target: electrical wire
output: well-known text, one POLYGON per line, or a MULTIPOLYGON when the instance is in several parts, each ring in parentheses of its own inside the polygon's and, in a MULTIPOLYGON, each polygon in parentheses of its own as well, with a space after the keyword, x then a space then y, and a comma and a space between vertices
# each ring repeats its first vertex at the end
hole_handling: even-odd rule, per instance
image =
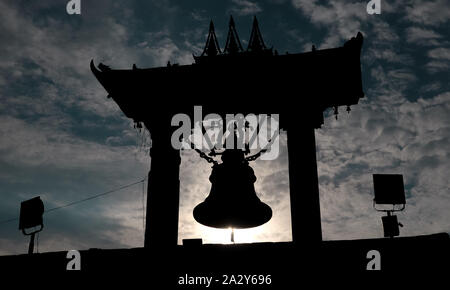
MULTIPOLYGON (((142 182, 142 217, 143 229, 145 232, 145 183, 146 182, 142 182)), ((145 181, 145 179, 143 180, 145 181)))
POLYGON ((81 200, 76 201, 60 206, 52 208, 48 210, 43 211, 45 212, 49 212, 57 210, 63 208, 67 207, 83 202, 97 198, 114 192, 127 188, 145 181, 145 178, 141 180, 133 183, 122 186, 115 189, 104 192, 81 200))
POLYGON ((39 232, 37 233, 36 246, 36 252, 39 253, 39 232))
MULTIPOLYGON (((140 183, 144 183, 147 178, 148 177, 144 177, 144 178, 138 181, 125 185, 116 188, 102 193, 91 196, 90 197, 75 201, 68 203, 64 205, 58 206, 44 211, 44 213, 46 213, 50 212, 64 208, 77 204, 97 198, 103 196, 113 193, 118 191, 132 186, 140 183)), ((0 225, 14 221, 19 219, 17 216, 16 218, 8 219, 9 220, 0 221, 0 225)))

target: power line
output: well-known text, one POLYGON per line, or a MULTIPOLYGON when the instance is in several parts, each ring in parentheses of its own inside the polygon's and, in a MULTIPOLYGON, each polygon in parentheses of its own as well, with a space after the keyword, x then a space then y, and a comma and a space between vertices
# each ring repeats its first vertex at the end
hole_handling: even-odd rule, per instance
POLYGON ((15 218, 14 218, 6 220, 0 222, 0 225, 14 221, 20 219, 17 217, 15 218))
MULTIPOLYGON (((140 183, 144 183, 146 179, 146 177, 144 177, 144 178, 138 181, 125 185, 116 188, 102 193, 91 196, 87 198, 68 203, 64 205, 58 206, 44 211, 44 214, 45 213, 61 209, 61 208, 65 208, 73 205, 87 201, 106 195, 113 193, 140 183)), ((19 219, 18 217, 6 220, 0 222, 0 225, 14 221, 19 219)))
POLYGON ((36 252, 39 253, 39 232, 37 232, 37 238, 36 245, 37 243, 36 248, 36 252))
POLYGON ((145 182, 142 182, 142 217, 143 229, 145 232, 145 182))
POLYGON ((67 207, 83 202, 97 198, 123 189, 127 188, 145 181, 145 178, 141 180, 133 183, 122 186, 115 189, 92 196, 81 200, 76 201, 60 206, 52 208, 48 210, 43 211, 45 212, 49 212, 63 208, 67 207))

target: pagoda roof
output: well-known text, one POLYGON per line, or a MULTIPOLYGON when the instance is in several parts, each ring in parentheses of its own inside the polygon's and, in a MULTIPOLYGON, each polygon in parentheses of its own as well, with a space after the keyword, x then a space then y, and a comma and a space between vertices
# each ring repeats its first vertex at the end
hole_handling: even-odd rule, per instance
POLYGON ((259 27, 258 22, 256 16, 254 16, 253 24, 249 42, 248 45, 247 51, 257 52, 258 51, 262 51, 267 49, 264 43, 262 35, 259 29, 259 27))
POLYGON ((205 47, 201 56, 214 56, 218 55, 222 53, 219 46, 215 32, 213 21, 211 19, 210 24, 209 31, 205 47))
MULTIPOLYGON (((126 115, 136 121, 141 121, 151 115, 158 116, 163 112, 191 112, 194 105, 202 105, 204 114, 211 113, 256 113, 286 113, 312 120, 313 127, 319 128, 323 122, 323 111, 328 108, 354 105, 364 96, 361 77, 360 53, 363 40, 362 33, 357 35, 340 47, 328 49, 317 49, 309 52, 284 54, 272 53, 271 49, 262 52, 246 51, 235 54, 222 53, 214 56, 197 56, 193 64, 187 65, 169 64, 163 67, 145 68, 116 69, 112 69, 100 63, 98 69, 91 60, 91 69, 98 80, 126 115)), ((217 45, 215 37, 210 33, 209 42, 213 48, 217 45)), ((261 43, 258 34, 254 28, 254 41, 261 43)), ((210 32, 213 32, 213 26, 210 25, 210 32)))
POLYGON ((234 21, 232 16, 230 16, 229 27, 226 43, 224 50, 224 53, 229 54, 235 54, 244 51, 241 44, 236 30, 234 21))

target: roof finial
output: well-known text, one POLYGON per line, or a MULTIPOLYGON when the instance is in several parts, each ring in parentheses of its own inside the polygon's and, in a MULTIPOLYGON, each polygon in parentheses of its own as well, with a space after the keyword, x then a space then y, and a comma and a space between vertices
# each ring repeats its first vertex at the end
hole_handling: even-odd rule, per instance
POLYGON ((205 46, 201 56, 207 55, 208 56, 214 56, 221 53, 221 51, 215 33, 214 25, 212 19, 210 22, 209 32, 205 46))
POLYGON ((243 49, 236 31, 234 21, 232 16, 230 15, 229 29, 226 43, 224 51, 226 53, 232 54, 236 53, 244 51, 243 50, 243 49))
POLYGON ((247 51, 253 51, 251 52, 257 51, 261 51, 266 49, 266 47, 263 40, 262 35, 259 29, 258 22, 256 16, 254 16, 253 25, 249 42, 248 46, 247 51))

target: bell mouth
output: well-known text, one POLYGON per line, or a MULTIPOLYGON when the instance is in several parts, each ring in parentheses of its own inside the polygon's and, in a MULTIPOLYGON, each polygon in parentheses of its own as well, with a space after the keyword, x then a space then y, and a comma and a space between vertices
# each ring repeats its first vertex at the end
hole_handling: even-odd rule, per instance
POLYGON ((266 204, 260 201, 249 204, 232 204, 213 202, 207 200, 195 206, 193 213, 194 219, 201 224, 207 226, 215 228, 228 228, 241 229, 257 227, 266 223, 272 218, 272 209, 266 204))

